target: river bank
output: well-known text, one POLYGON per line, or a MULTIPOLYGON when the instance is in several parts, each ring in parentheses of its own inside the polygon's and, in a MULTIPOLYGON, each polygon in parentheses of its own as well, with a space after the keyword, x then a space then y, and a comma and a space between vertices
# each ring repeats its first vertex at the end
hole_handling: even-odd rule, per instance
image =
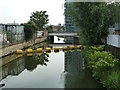
POLYGON ((85 49, 84 48, 83 54, 86 65, 90 70, 92 73, 92 77, 96 79, 96 80, 102 84, 103 84, 104 87, 108 89, 111 88, 109 89, 114 88, 116 90, 118 90, 120 87, 120 73, 119 66, 120 64, 119 59, 114 56, 109 52, 105 51, 105 46, 103 45, 99 45, 101 46, 92 46, 85 49))
POLYGON ((35 41, 33 40, 21 43, 10 46, 3 48, 0 49, 0 57, 3 57, 15 52, 15 51, 20 49, 20 50, 34 45, 42 42, 48 39, 46 38, 48 37, 43 37, 35 39, 35 41))
MULTIPOLYGON (((3 66, 2 67, 2 75, 1 82, 6 85, 2 88, 102 88, 101 84, 97 83, 92 77, 91 75, 86 68, 84 68, 82 56, 82 52, 77 50, 71 51, 68 50, 67 52, 62 52, 64 51, 56 52, 58 53, 53 52, 46 54, 44 53, 40 55, 34 54, 31 56, 24 55, 3 66), (52 79, 52 83, 51 81, 52 79)), ((59 46, 57 45, 52 46, 54 47, 59 46)), ((61 48, 63 45, 59 45, 61 48)), ((44 45, 42 48, 43 48, 46 46, 44 45)), ((8 55, 7 57, 9 58, 8 55)), ((65 44, 64 46, 66 46, 65 44)))

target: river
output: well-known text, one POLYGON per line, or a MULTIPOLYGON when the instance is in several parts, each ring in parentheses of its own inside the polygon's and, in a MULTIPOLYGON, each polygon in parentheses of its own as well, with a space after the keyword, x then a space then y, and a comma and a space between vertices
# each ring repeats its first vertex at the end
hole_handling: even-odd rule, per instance
MULTIPOLYGON (((1 83, 6 85, 1 88, 102 88, 101 84, 100 84, 93 79, 91 74, 84 66, 84 62, 82 56, 82 51, 78 50, 73 50, 75 51, 68 51, 66 52, 60 51, 57 53, 56 54, 53 50, 51 53, 34 54, 31 56, 24 55, 9 63, 3 66, 2 67, 2 74, 3 76, 1 82, 1 83)), ((51 46, 56 47, 71 46, 69 45, 64 44, 60 45, 57 45, 53 44, 55 45, 49 45, 51 46)), ((63 39, 64 38, 60 39, 63 44, 63 39)), ((57 40, 56 38, 55 40, 57 40)), ((57 42, 58 44, 58 41, 57 42)))

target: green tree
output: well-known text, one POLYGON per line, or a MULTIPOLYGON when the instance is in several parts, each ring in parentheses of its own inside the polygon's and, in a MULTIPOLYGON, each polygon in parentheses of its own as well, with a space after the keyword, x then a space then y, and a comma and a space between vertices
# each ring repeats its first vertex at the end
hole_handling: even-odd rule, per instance
POLYGON ((87 2, 76 2, 71 4, 72 6, 72 8, 70 8, 69 12, 66 13, 70 13, 72 17, 73 21, 73 23, 77 25, 77 26, 81 28, 80 34, 84 43, 84 44, 93 45, 97 45, 102 44, 102 39, 105 39, 107 37, 108 33, 108 28, 113 25, 114 25, 117 19, 116 20, 117 15, 119 18, 120 16, 119 14, 117 14, 120 9, 119 7, 120 5, 116 3, 109 3, 109 4, 105 2, 93 2, 95 3, 87 2), (117 7, 117 11, 116 9, 117 7))
POLYGON ((47 32, 53 32, 53 26, 51 25, 45 28, 45 29, 49 31, 47 32))
POLYGON ((26 41, 31 40, 33 37, 36 31, 35 30, 35 26, 30 22, 26 23, 24 25, 25 38, 26 41))
POLYGON ((36 28, 37 31, 43 30, 43 26, 48 23, 49 19, 48 18, 48 14, 47 16, 46 11, 35 11, 37 12, 33 12, 30 17, 30 20, 36 28))

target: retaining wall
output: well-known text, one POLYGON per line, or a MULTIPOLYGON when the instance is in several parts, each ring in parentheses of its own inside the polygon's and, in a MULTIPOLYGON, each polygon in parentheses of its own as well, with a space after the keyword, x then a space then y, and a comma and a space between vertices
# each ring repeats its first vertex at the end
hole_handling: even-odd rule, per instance
POLYGON ((0 57, 2 57, 12 53, 19 49, 21 49, 29 47, 34 45, 35 44, 45 41, 47 38, 48 37, 41 37, 43 38, 39 38, 34 41, 34 40, 26 42, 25 42, 18 44, 7 47, 3 48, 0 49, 0 57))

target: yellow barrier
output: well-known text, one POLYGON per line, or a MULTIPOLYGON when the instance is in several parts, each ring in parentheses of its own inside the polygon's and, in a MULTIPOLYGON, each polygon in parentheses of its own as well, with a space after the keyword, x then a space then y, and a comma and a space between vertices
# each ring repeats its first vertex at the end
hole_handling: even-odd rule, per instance
MULTIPOLYGON (((59 48, 60 47, 55 47, 52 49, 49 47, 48 47, 43 50, 42 48, 38 48, 35 50, 30 49, 26 49, 27 56, 31 56, 33 52, 37 51, 35 52, 39 55, 40 55, 45 51, 47 53, 51 53, 51 52, 53 49, 55 53, 58 53, 61 49, 63 52, 67 52, 69 49, 71 53, 72 52, 76 49, 77 51, 81 51, 81 48, 84 46, 79 45, 77 46, 68 46, 70 47, 66 46, 59 48)), ((14 53, 19 54, 23 54, 24 51, 22 50, 16 50, 16 52, 14 53)))
POLYGON ((44 50, 49 53, 50 51, 51 53, 51 47, 50 49, 49 47, 44 50))
POLYGON ((70 50, 74 50, 75 48, 75 46, 70 46, 70 48, 69 46, 70 50))
POLYGON ((62 51, 65 52, 67 52, 68 48, 69 47, 65 46, 63 48, 62 46, 62 51))
POLYGON ((70 50, 70 52, 74 52, 76 50, 70 50))
POLYGON ((25 55, 30 56, 34 55, 32 54, 34 53, 28 53, 25 55))
POLYGON ((58 51, 56 50, 55 49, 54 53, 59 53, 59 49, 58 51))
POLYGON ((26 49, 27 54, 28 53, 32 53, 34 51, 31 49, 26 49))
POLYGON ((39 49, 36 49, 37 54, 38 53, 43 51, 43 49, 41 48, 37 48, 39 49))
POLYGON ((24 52, 21 50, 16 50, 16 54, 22 54, 24 52))
POLYGON ((69 47, 66 46, 62 47, 62 50, 68 50, 68 48, 69 47))
POLYGON ((61 48, 57 47, 52 48, 55 50, 53 51, 59 51, 59 49, 61 48))
POLYGON ((78 49, 81 49, 81 45, 79 45, 75 47, 78 49))

